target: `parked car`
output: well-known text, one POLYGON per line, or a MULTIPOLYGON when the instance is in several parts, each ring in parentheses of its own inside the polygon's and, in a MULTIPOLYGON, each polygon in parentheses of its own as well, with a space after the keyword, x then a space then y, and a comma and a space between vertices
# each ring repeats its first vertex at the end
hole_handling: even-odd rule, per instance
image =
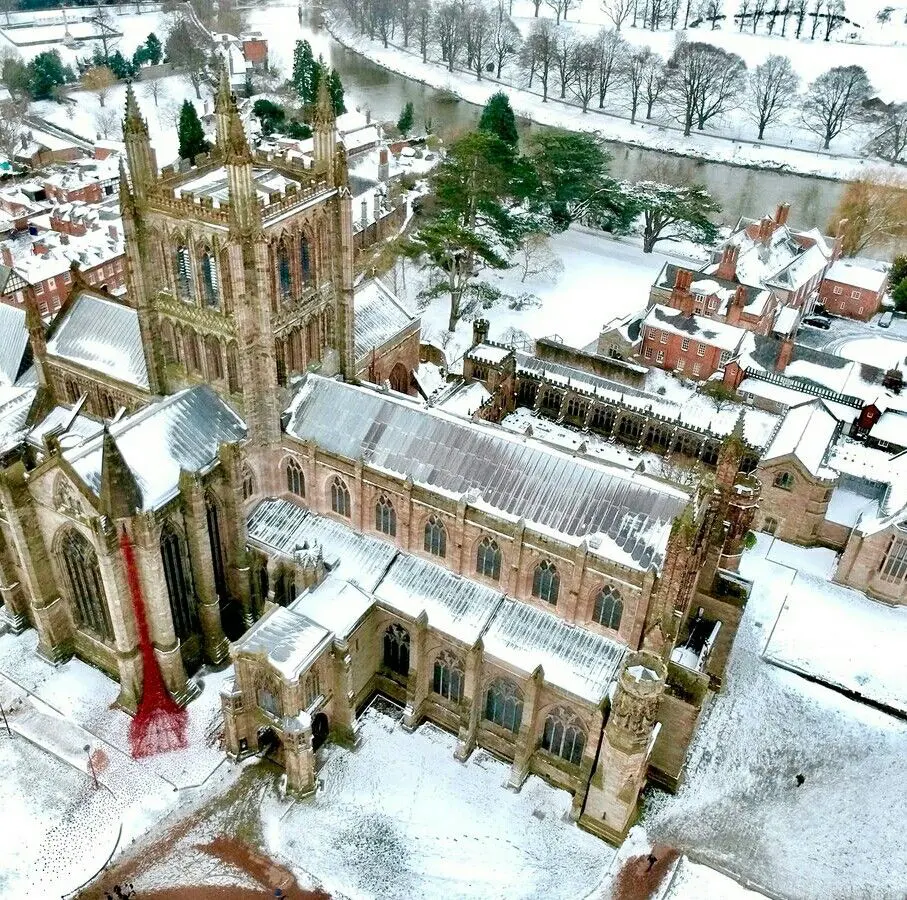
POLYGON ((889 311, 883 313, 878 322, 879 327, 884 328, 888 328, 891 326, 893 319, 893 312, 889 311))
POLYGON ((826 330, 830 329, 830 323, 829 319, 818 316, 812 316, 804 318, 803 323, 806 325, 826 330))

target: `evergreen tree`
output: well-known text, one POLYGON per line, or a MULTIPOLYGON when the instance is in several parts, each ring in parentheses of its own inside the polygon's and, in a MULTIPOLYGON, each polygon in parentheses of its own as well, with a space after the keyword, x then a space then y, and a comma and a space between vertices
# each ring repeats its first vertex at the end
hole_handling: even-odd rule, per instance
POLYGON ((903 279, 892 292, 892 298, 895 302, 897 310, 901 312, 907 311, 907 279, 903 279))
POLYGON ((450 294, 449 330, 453 331, 462 316, 470 312, 474 301, 493 300, 494 290, 474 280, 483 267, 500 270, 511 267, 509 257, 529 232, 538 230, 538 221, 528 210, 528 202, 536 187, 531 168, 513 152, 513 148, 491 133, 479 131, 466 134, 451 146, 447 155, 431 176, 433 195, 425 206, 429 211, 428 221, 403 245, 407 255, 422 259, 424 267, 437 269, 443 278, 425 293, 426 297, 450 294))
POLYGON ((32 98, 36 100, 47 99, 53 97, 55 88, 73 80, 74 76, 72 70, 63 64, 58 52, 54 50, 40 53, 28 63, 29 87, 29 92, 32 98))
POLYGON ((344 100, 344 89, 339 74, 335 69, 330 69, 329 82, 328 86, 335 115, 341 115, 346 112, 344 100))
POLYGON ((260 99, 255 101, 253 108, 253 114, 260 119, 263 135, 268 136, 277 131, 283 130, 285 119, 285 111, 283 107, 267 99, 260 99))
POLYGON ((148 62, 152 65, 159 65, 162 59, 163 53, 163 47, 159 38, 152 32, 147 37, 145 43, 146 57, 148 62))
POLYGON ((489 132, 496 135, 505 143, 512 147, 516 146, 518 142, 518 135, 513 111, 506 95, 499 91, 491 96, 483 109, 479 122, 479 130, 489 132))
POLYGON ((907 280, 907 255, 900 254, 896 256, 893 261, 889 275, 889 283, 894 287, 900 284, 902 281, 907 280))
POLYGON ((193 160, 198 154, 207 153, 210 149, 210 144, 205 138, 201 123, 194 105, 185 99, 181 109, 178 129, 179 147, 179 158, 193 160))
POLYGON ((108 67, 118 80, 124 80, 132 77, 136 74, 137 68, 133 63, 127 60, 119 50, 109 56, 108 67))
POLYGON ((309 105, 315 102, 317 87, 317 71, 318 64, 313 55, 311 46, 307 40, 298 40, 295 46, 291 82, 303 104, 309 105))
POLYGON ((414 118, 414 110, 412 101, 408 101, 403 108, 397 122, 397 127, 403 137, 406 137, 413 126, 414 118))
POLYGON ((30 94, 30 75, 28 66, 20 59, 16 57, 9 57, 3 60, 2 71, 2 83, 13 96, 25 96, 30 94))
POLYGON ((679 238, 709 244, 717 237, 718 229, 708 216, 720 211, 720 206, 701 185, 679 186, 650 181, 643 181, 625 187, 629 210, 642 217, 643 231, 643 252, 651 253, 657 242, 679 238))

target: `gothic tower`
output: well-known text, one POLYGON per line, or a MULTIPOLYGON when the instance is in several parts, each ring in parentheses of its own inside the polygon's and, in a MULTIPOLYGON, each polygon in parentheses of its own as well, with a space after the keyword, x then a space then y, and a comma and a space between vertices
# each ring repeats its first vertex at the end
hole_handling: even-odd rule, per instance
POLYGON ((615 843, 620 843, 633 823, 640 792, 645 783, 649 756, 654 742, 654 732, 660 699, 665 689, 667 674, 666 664, 658 656, 642 651, 627 656, 620 675, 580 822, 583 826, 615 843))

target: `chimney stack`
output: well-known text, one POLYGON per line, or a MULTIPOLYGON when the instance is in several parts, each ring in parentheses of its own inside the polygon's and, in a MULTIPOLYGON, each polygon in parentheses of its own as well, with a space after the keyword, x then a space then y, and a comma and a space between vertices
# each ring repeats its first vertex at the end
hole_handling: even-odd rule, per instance
POLYGON ((775 220, 776 225, 781 226, 786 225, 789 216, 790 206, 789 202, 780 203, 776 209, 775 220))
POLYGON ((0 256, 2 259, 3 264, 9 268, 13 268, 13 260, 11 251, 9 247, 4 244, 0 250, 0 256))
POLYGON ((378 180, 382 182, 387 182, 389 179, 389 156, 387 146, 382 146, 379 150, 378 180))
POLYGON ((693 275, 689 270, 678 268, 675 277, 675 281, 671 296, 671 305, 675 308, 680 309, 684 315, 692 315, 694 303, 690 289, 693 275))
POLYGON ((845 231, 849 221, 846 217, 838 221, 837 229, 832 252, 832 261, 835 261, 841 257, 843 253, 843 244, 845 231))
POLYGON ((790 363, 792 358, 794 347, 794 342, 792 336, 787 336, 782 341, 775 367, 778 373, 782 374, 790 363))
POLYGON ((766 245, 768 244, 775 228, 775 223, 772 218, 768 216, 764 216, 759 223, 758 238, 759 243, 766 245))
POLYGON ((367 200, 363 199, 361 202, 361 226, 364 231, 368 224, 368 207, 367 200))
POLYGON ((736 271, 740 248, 736 245, 726 244, 723 249, 722 255, 715 274, 720 279, 732 281, 736 280, 736 271))
POLYGON ((727 323, 731 325, 738 325, 741 319, 743 310, 746 304, 747 296, 747 288, 743 285, 738 285, 729 304, 726 319, 727 323))

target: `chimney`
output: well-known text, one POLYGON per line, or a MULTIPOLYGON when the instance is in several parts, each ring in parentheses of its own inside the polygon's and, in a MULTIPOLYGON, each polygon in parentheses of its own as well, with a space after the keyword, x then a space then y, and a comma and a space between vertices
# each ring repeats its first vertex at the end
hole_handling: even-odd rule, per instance
POLYGON ((13 264, 13 260, 11 251, 8 246, 4 245, 0 250, 0 257, 2 257, 3 265, 7 266, 8 268, 12 268, 13 264))
POLYGON ((368 125, 370 125, 371 121, 372 112, 371 112, 370 108, 366 107, 365 113, 366 123, 368 125))
POLYGON ((792 358, 794 347, 794 342, 792 336, 787 336, 782 342, 776 362, 776 370, 779 374, 784 372, 787 367, 790 363, 792 358))
POLYGON ((118 230, 116 226, 111 223, 108 227, 108 232, 111 239, 115 241, 118 240, 118 230))
POLYGON ((379 156, 378 179, 382 182, 387 182, 389 179, 389 156, 387 147, 383 146, 379 149, 379 156))
POLYGON ((747 291, 745 285, 738 285, 729 304, 726 319, 728 325, 738 325, 741 319, 743 309, 746 304, 747 296, 747 291))
POLYGON ((771 217, 765 216, 760 220, 757 240, 764 245, 768 244, 775 227, 775 224, 771 217))
POLYGON ((775 217, 775 222, 777 226, 782 226, 787 224, 790 209, 790 205, 788 202, 784 202, 779 204, 776 210, 775 217))
POLYGON ((720 279, 732 281, 736 280, 736 269, 739 256, 739 246, 735 245, 727 244, 723 249, 721 258, 715 274, 720 279))
POLYGON ((379 191, 376 191, 373 198, 374 206, 374 218, 376 223, 379 221, 381 213, 382 196, 379 191))
POLYGON ((363 199, 361 202, 361 226, 363 230, 367 227, 368 223, 368 207, 367 200, 363 199))
POLYGON ((692 282, 692 273, 688 270, 682 268, 678 268, 675 277, 675 281, 671 296, 671 305, 682 310, 685 315, 692 315, 693 305, 693 299, 689 289, 692 282), (689 312, 686 311, 689 304, 689 312))

